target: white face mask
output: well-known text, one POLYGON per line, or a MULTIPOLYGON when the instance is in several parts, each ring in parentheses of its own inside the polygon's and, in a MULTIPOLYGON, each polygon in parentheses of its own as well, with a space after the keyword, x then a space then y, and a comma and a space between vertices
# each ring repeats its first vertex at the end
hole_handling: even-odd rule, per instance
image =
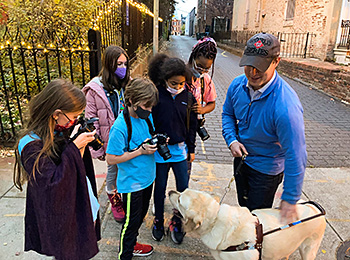
POLYGON ((184 90, 184 88, 178 89, 171 88, 166 82, 167 87, 167 91, 171 93, 172 95, 176 95, 180 93, 184 90))

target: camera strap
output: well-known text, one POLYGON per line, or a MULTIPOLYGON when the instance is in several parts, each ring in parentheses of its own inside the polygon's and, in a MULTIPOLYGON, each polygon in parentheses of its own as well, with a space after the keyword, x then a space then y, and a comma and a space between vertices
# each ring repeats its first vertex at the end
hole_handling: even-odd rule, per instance
MULTIPOLYGON (((125 107, 124 111, 123 109, 123 114, 125 122, 126 122, 128 134, 127 141, 127 151, 130 152, 130 143, 132 135, 132 127, 131 120, 129 112, 128 107, 125 107)), ((145 120, 148 126, 149 130, 149 132, 151 135, 152 136, 155 134, 152 123, 151 122, 149 118, 145 119, 145 120)))
POLYGON ((204 99, 203 101, 204 97, 205 85, 205 81, 204 77, 202 77, 200 78, 201 82, 201 105, 205 104, 204 103, 204 99))
POLYGON ((190 125, 190 116, 193 100, 192 101, 192 96, 190 92, 191 91, 188 91, 188 95, 187 108, 187 124, 186 122, 187 131, 189 131, 190 125))
MULTIPOLYGON (((201 82, 201 103, 202 107, 204 103, 204 99, 205 85, 205 81, 204 77, 202 77, 200 78, 201 82)), ((204 118, 204 114, 202 114, 202 118, 204 118)))

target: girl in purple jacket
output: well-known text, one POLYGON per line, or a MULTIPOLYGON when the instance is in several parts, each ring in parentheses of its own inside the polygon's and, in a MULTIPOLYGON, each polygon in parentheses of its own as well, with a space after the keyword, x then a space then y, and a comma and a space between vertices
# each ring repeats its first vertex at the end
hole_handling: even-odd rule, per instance
POLYGON ((52 80, 29 104, 29 120, 26 128, 16 147, 16 165, 14 177, 15 185, 21 191, 24 180, 28 180, 27 187, 25 217, 25 251, 33 251, 48 256, 54 256, 55 260, 77 259, 84 260, 91 259, 98 251, 97 240, 100 239, 96 185, 92 162, 87 144, 94 140, 95 131, 81 133, 74 140, 70 139, 71 131, 77 131, 78 125, 73 129, 76 124, 78 116, 83 112, 86 102, 84 94, 70 82, 60 79, 52 80))
MULTIPOLYGON (((102 148, 96 151, 90 149, 93 158, 96 158, 102 161, 105 161, 106 150, 109 137, 110 130, 115 120, 119 114, 124 108, 124 89, 130 78, 129 58, 125 50, 120 47, 111 45, 105 49, 102 60, 102 69, 98 76, 94 78, 83 88, 87 101, 87 105, 85 111, 86 118, 97 117, 100 119, 95 123, 97 133, 105 143, 102 148)), ((116 165, 108 165, 106 180, 106 191, 111 204, 111 210, 116 221, 121 223, 124 219, 125 215, 122 205, 121 197, 117 190, 116 182, 118 169, 116 165)))

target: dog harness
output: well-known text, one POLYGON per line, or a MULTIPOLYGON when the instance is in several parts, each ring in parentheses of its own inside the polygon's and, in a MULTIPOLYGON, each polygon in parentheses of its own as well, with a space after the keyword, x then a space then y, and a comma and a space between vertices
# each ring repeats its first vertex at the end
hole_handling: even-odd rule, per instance
POLYGON ((315 218, 325 215, 326 213, 323 207, 317 203, 313 201, 306 201, 308 202, 298 203, 303 205, 306 204, 311 204, 315 206, 320 212, 320 213, 292 223, 290 223, 284 226, 273 229, 267 232, 263 233, 263 228, 257 216, 254 213, 253 215, 257 217, 257 220, 255 228, 256 228, 256 240, 255 244, 250 243, 252 242, 246 241, 239 245, 231 246, 221 251, 228 252, 237 251, 250 250, 254 250, 254 249, 258 250, 259 254, 259 260, 261 260, 262 254, 262 247, 263 237, 277 231, 283 230, 287 228, 292 227, 315 218))
POLYGON ((231 246, 224 250, 222 251, 235 251, 252 250, 257 249, 259 253, 259 260, 261 260, 262 252, 262 248, 263 236, 264 236, 263 232, 263 228, 258 218, 254 213, 253 215, 257 217, 257 220, 255 224, 256 232, 256 243, 254 244, 249 243, 251 242, 246 241, 239 245, 231 246))

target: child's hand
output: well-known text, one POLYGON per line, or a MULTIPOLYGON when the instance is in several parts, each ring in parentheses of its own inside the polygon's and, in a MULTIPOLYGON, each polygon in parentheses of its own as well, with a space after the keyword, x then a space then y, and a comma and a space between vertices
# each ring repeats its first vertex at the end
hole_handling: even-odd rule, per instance
POLYGON ((199 114, 203 114, 205 113, 204 108, 203 106, 202 108, 202 106, 198 104, 194 104, 192 107, 192 109, 195 113, 199 114))
POLYGON ((191 164, 193 162, 195 158, 195 154, 194 153, 190 153, 189 155, 188 153, 188 157, 187 159, 191 164))
POLYGON ((83 157, 83 153, 87 144, 91 142, 95 139, 94 135, 96 134, 96 130, 92 131, 94 132, 86 132, 82 133, 79 135, 77 137, 73 142, 77 147, 80 151, 83 157))
POLYGON ((145 144, 142 144, 140 148, 139 148, 141 152, 141 154, 153 154, 157 149, 157 145, 155 144, 156 145, 152 145, 144 143, 145 144))

